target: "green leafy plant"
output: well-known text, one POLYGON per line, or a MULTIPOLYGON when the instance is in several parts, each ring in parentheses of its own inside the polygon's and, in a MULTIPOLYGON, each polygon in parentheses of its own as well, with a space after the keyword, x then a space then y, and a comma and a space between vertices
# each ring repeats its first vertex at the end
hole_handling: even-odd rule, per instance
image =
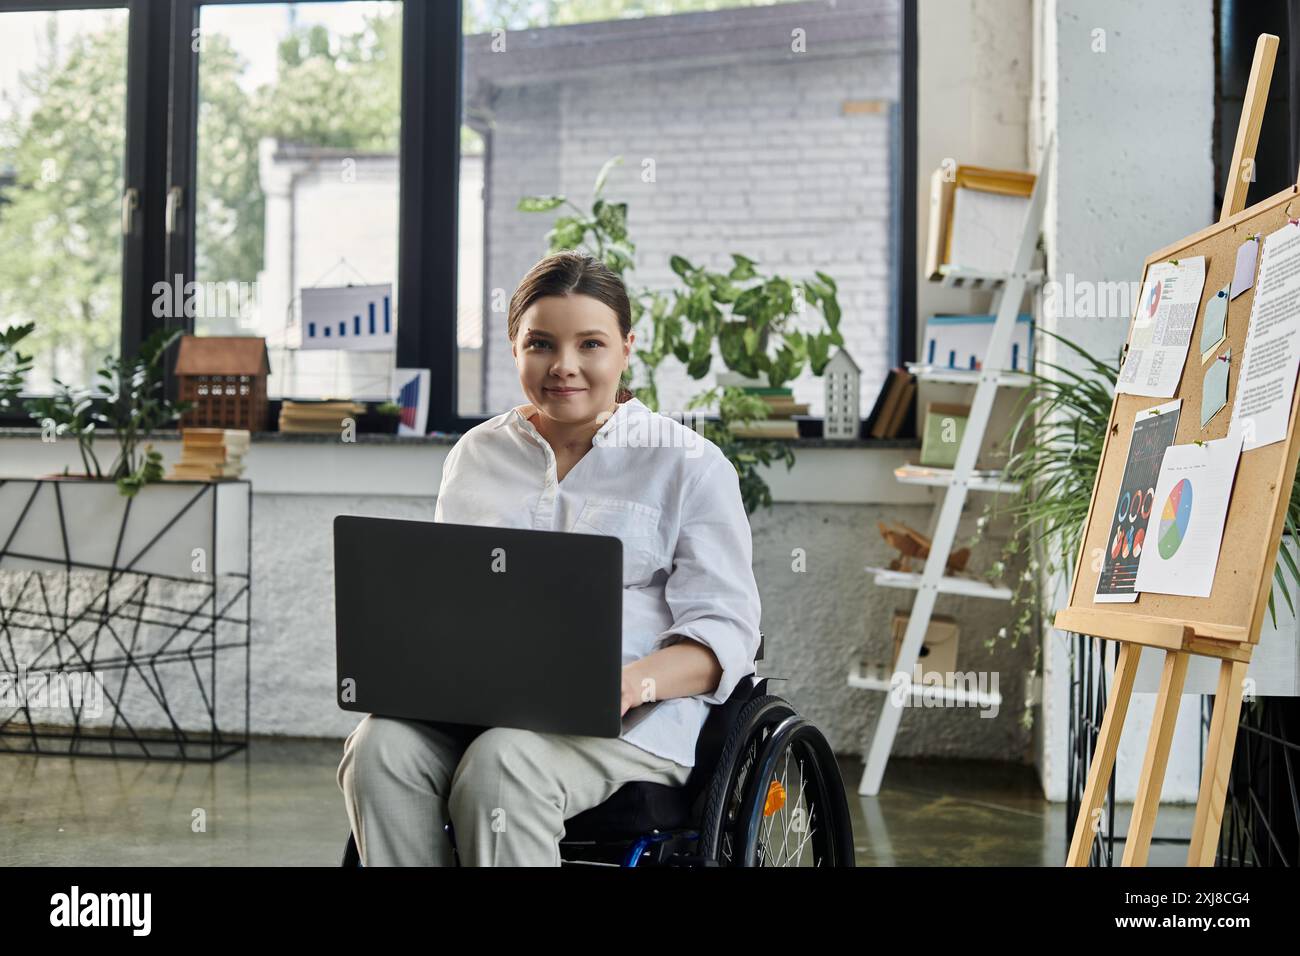
MULTIPOLYGON (((1029 375, 1033 382, 1022 398, 1004 446, 1010 453, 1004 471, 1005 479, 1020 485, 1006 510, 1013 522, 1013 532, 1003 550, 1004 562, 1016 554, 1031 553, 1033 543, 1042 550, 1048 573, 1072 572, 1079 549, 1110 416, 1119 366, 1105 363, 1067 339, 1041 328, 1038 334, 1055 339, 1080 360, 1081 371, 1038 359, 1029 375)), ((1030 608, 1024 607, 1016 620, 1015 641, 1031 626, 1030 608)), ((1018 595, 1034 590, 1023 574, 1015 589, 1018 595)), ((1039 564, 1031 557, 1027 574, 1035 578, 1039 564)))
POLYGON ((163 385, 161 359, 167 348, 182 334, 182 330, 158 330, 145 341, 134 358, 123 359, 113 355, 103 361, 92 388, 75 388, 55 379, 55 395, 27 401, 25 406, 31 416, 47 424, 57 436, 68 435, 76 438, 87 478, 115 480, 122 494, 132 497, 145 483, 162 479, 161 455, 148 445, 141 447, 144 436, 171 423, 194 405, 189 400, 171 404, 161 393, 163 385), (118 443, 118 453, 106 475, 94 450, 94 439, 102 432, 111 433, 118 443))
POLYGON ((381 415, 399 417, 402 413, 402 407, 395 402, 391 401, 386 401, 376 406, 375 412, 381 415))
MULTIPOLYGON (((680 255, 672 255, 668 263, 682 285, 666 290, 635 286, 625 274, 635 266, 636 247, 628 235, 628 205, 608 201, 602 196, 609 173, 623 158, 615 157, 605 163, 596 178, 589 212, 560 195, 526 196, 517 203, 520 211, 543 213, 565 208, 546 235, 550 252, 579 249, 598 258, 623 279, 630 297, 633 327, 638 336, 633 367, 624 375, 624 384, 651 409, 659 409, 656 372, 670 356, 680 362, 693 379, 701 379, 711 371, 715 341, 726 368, 748 378, 766 377, 769 386, 780 387, 799 376, 806 367, 820 377, 830 357, 831 346, 843 346, 836 282, 819 270, 811 279, 796 280, 761 273, 755 260, 733 252, 731 269, 721 273, 694 264, 680 255), (796 320, 811 308, 820 312, 821 321, 814 330, 796 328, 796 320), (638 377, 645 379, 638 387, 630 383, 638 377)), ((699 430, 724 451, 737 469, 747 510, 771 504, 771 494, 759 468, 781 459, 791 469, 795 459, 789 442, 735 437, 731 427, 767 417, 767 404, 738 386, 726 385, 704 390, 688 400, 687 409, 718 406, 718 423, 708 422, 699 430)))
POLYGON ((41 422, 51 439, 69 436, 76 439, 86 476, 98 479, 104 478, 94 448, 94 442, 97 435, 97 425, 92 416, 92 398, 89 390, 74 388, 55 377, 53 395, 30 400, 23 404, 31 417, 41 422))
MULTIPOLYGON (((1039 328, 1038 334, 1051 337, 1079 359, 1078 370, 1038 359, 1035 366, 1057 373, 1050 377, 1037 370, 1028 373, 1034 382, 1023 398, 1004 447, 1011 452, 1003 472, 1005 479, 1019 484, 1019 491, 1007 497, 1005 507, 997 497, 987 506, 979 521, 980 532, 992 516, 1001 513, 1011 517, 1013 529, 999 559, 990 570, 990 576, 1002 573, 1015 555, 1030 554, 1028 566, 1013 587, 1013 613, 1012 646, 1032 630, 1041 584, 1040 567, 1050 575, 1074 573, 1111 412, 1120 363, 1102 361, 1066 338, 1039 328), (1034 557, 1036 547, 1042 550, 1044 565, 1034 557)), ((1300 586, 1300 569, 1285 540, 1276 563, 1268 606, 1272 622, 1276 626, 1275 594, 1279 591, 1294 615, 1291 586, 1300 586)), ((1292 542, 1300 542, 1300 483, 1293 483, 1283 525, 1292 542)))
POLYGON ((127 496, 132 496, 146 483, 161 481, 164 476, 161 453, 153 449, 152 445, 146 444, 139 466, 134 472, 118 479, 117 483, 120 490, 127 496))
POLYGON ((6 412, 11 410, 22 388, 26 375, 32 368, 32 356, 21 352, 18 347, 20 342, 34 330, 34 322, 21 325, 15 325, 0 331, 0 412, 6 412))

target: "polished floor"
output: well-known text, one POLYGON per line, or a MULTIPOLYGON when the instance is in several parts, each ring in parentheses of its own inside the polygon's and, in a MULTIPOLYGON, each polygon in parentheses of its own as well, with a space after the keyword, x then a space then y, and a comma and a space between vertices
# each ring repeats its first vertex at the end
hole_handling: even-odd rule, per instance
MULTIPOLYGON (((0 754, 0 865, 337 865, 347 834, 347 822, 335 776, 342 741, 260 738, 246 752, 214 764, 0 754)), ((1044 801, 1032 768, 1000 763, 928 759, 892 759, 880 796, 866 799, 855 792, 862 765, 854 758, 840 759, 851 808, 858 866, 1057 866, 1065 856, 1065 806, 1044 801)), ((1182 865, 1194 808, 1183 804, 1161 807, 1150 864, 1182 865)), ((1129 808, 1121 807, 1117 813, 1122 833, 1129 808)))

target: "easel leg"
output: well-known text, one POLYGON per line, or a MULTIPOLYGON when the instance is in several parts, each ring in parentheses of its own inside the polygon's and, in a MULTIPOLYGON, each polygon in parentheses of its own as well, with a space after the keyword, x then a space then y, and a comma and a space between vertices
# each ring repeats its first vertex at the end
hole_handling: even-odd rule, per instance
POLYGON ((1066 866, 1079 867, 1087 866, 1096 832, 1094 823, 1111 776, 1142 649, 1140 644, 1120 643, 1115 673, 1102 724, 1089 768, 1088 776, 1066 861, 1066 866))
POLYGON ((1160 687, 1140 780, 1140 785, 1129 826, 1121 866, 1146 866, 1147 860, 1179 707, 1189 658, 1185 652, 1166 651, 1160 687))
POLYGON ((1245 662, 1225 660, 1221 663, 1198 797, 1197 808, 1187 862, 1187 866, 1212 866, 1217 848, 1229 775, 1232 763, 1242 702, 1242 687, 1248 666, 1245 662))

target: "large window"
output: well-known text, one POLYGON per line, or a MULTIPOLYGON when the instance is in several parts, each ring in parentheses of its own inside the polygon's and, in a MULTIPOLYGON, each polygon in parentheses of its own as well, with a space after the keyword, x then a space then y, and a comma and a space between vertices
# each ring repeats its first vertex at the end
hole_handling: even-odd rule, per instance
POLYGON ((210 4, 200 7, 195 209, 195 280, 204 305, 194 319, 197 334, 264 336, 271 361, 269 397, 389 399, 396 350, 391 330, 398 308, 396 291, 401 113, 401 6, 387 1, 334 3, 210 4), (370 337, 370 316, 352 310, 340 335, 337 305, 354 300, 347 286, 386 287, 377 294, 376 338, 370 337), (386 310, 390 334, 382 335, 386 310))
POLYGON ((53 391, 55 378, 76 387, 89 384, 103 359, 118 352, 121 328, 123 204, 126 125, 128 13, 123 9, 0 11, 0 328, 34 322, 35 330, 22 344, 35 360, 26 390, 40 394, 53 391))
MULTIPOLYGON (((49 394, 55 380, 88 385, 104 356, 134 350, 159 329, 265 337, 271 362, 270 398, 394 398, 395 368, 430 370, 430 429, 462 431, 523 397, 506 333, 506 306, 521 277, 549 250, 547 234, 572 207, 536 213, 519 211, 524 196, 560 195, 589 212, 596 173, 614 156, 603 198, 627 207, 627 237, 636 250, 625 276, 632 291, 681 289, 671 257, 727 272, 735 253, 756 261, 760 272, 799 282, 821 271, 836 280, 846 347, 861 368, 862 405, 869 407, 888 367, 910 357, 907 153, 911 111, 902 108, 902 0, 776 3, 765 0, 472 0, 410 3, 388 0, 252 3, 241 0, 93 0, 0 2, 0 324, 35 322, 36 367, 24 395, 49 394)), ((715 346, 710 374, 698 381, 671 355, 657 373, 660 409, 677 410, 726 369, 715 346)), ((821 413, 822 385, 806 371, 794 384, 795 398, 821 413)), ((795 326, 823 321, 815 308, 795 326)))
MULTIPOLYGON (((463 94, 458 314, 459 414, 494 415, 523 400, 506 330, 508 299, 521 278, 549 249, 546 233, 567 217, 591 214, 593 185, 605 161, 622 156, 605 181, 604 199, 627 207, 627 237, 635 246, 634 266, 624 274, 630 289, 685 288, 670 266, 673 255, 722 273, 732 269, 734 252, 757 261, 759 272, 801 281, 823 271, 836 281, 846 347, 861 367, 862 404, 868 409, 890 367, 896 363, 892 293, 893 160, 899 90, 899 3, 783 4, 681 0, 525 4, 466 0, 463 16, 463 94), (563 195, 570 203, 545 213, 519 211, 521 197, 563 195)), ((680 409, 726 370, 715 343, 711 372, 698 381, 671 355, 655 375, 660 410, 680 409)), ((793 383, 797 400, 822 413, 823 382, 807 371, 793 383)), ((651 332, 649 317, 636 326, 637 348, 644 347, 651 332)), ((810 309, 794 325, 814 330, 822 318, 810 309)), ((597 253, 596 241, 588 232, 583 247, 597 253)))

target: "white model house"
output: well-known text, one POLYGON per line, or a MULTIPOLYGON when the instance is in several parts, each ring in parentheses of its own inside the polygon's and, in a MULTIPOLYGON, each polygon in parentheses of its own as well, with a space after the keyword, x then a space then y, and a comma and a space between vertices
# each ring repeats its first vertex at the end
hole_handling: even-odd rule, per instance
POLYGON ((848 352, 841 348, 828 362, 824 371, 825 393, 824 437, 829 439, 852 440, 858 437, 860 428, 859 409, 860 396, 859 389, 860 369, 848 352))

